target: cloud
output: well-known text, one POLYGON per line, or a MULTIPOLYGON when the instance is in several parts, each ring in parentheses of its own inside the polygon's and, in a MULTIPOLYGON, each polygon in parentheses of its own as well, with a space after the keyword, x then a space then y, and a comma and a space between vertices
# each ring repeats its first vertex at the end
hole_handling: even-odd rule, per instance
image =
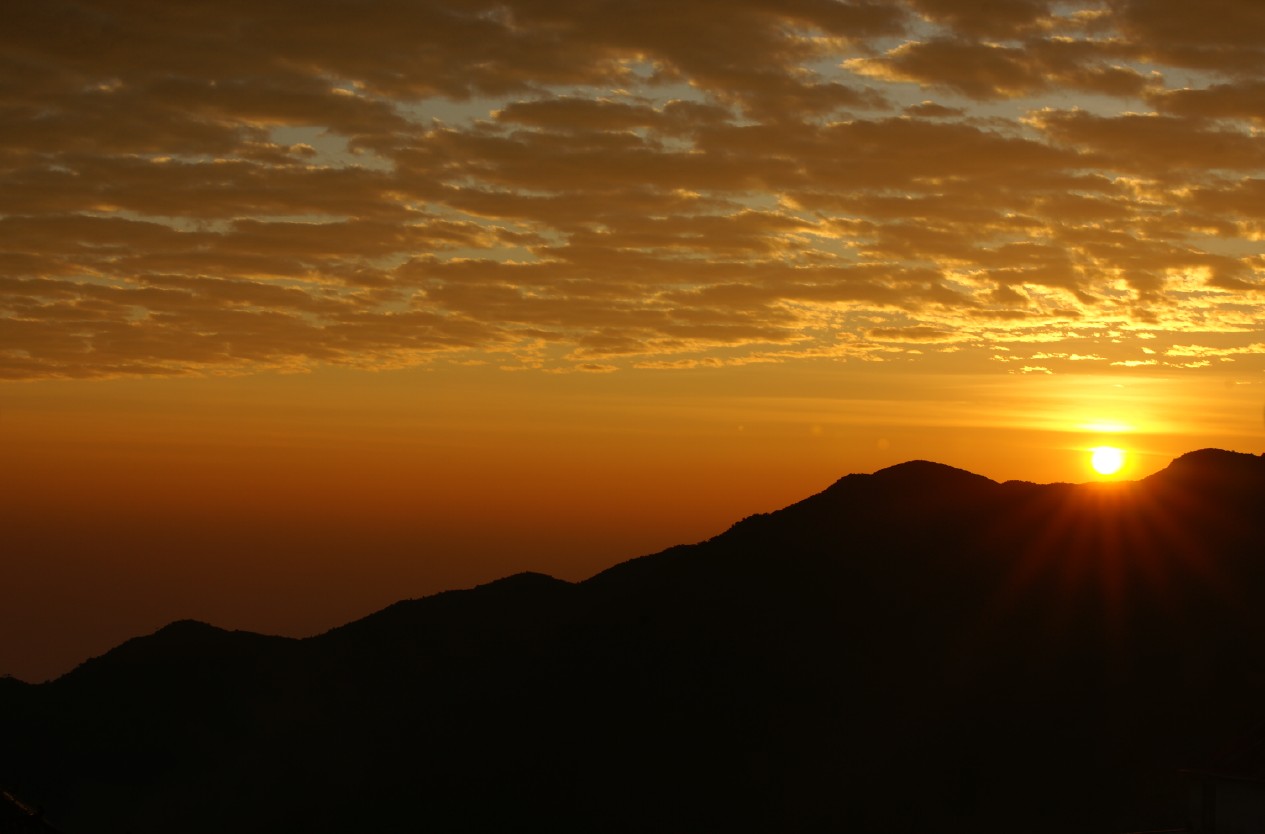
POLYGON ((1265 152, 1260 141, 1263 23, 1253 2, 1216 3, 1215 15, 1180 2, 1110 2, 1079 7, 1036 1, 987 6, 961 0, 595 4, 588 2, 375 2, 244 3, 61 0, 22 6, 0 32, 0 373, 9 378, 247 372, 335 363, 374 368, 446 360, 559 370, 694 367, 801 358, 911 359, 911 344, 981 362, 1008 345, 1078 341, 1056 361, 1136 362, 1104 333, 1218 334, 1244 363, 1263 337, 1265 152), (910 83, 935 90, 935 102, 910 96, 910 83))
POLYGON ((1152 87, 1152 79, 1119 61, 1118 45, 1065 39, 1031 39, 1016 46, 954 38, 938 38, 924 41, 909 41, 890 50, 881 58, 852 58, 844 65, 864 76, 886 81, 907 82, 953 91, 976 100, 1015 98, 1056 90, 1126 97, 1140 95, 1152 87))
POLYGON ((872 328, 867 332, 870 338, 881 341, 902 342, 947 342, 956 341, 959 337, 952 332, 925 325, 915 325, 903 327, 882 327, 872 328))
POLYGON ((1191 117, 1199 119, 1249 119, 1259 123, 1265 120, 1265 80, 1252 80, 1235 83, 1222 83, 1199 89, 1188 88, 1152 91, 1147 100, 1159 111, 1182 117, 1191 117))
POLYGON ((1239 355, 1258 355, 1265 354, 1265 343, 1255 343, 1250 345, 1222 348, 1197 345, 1174 345, 1164 352, 1166 356, 1187 357, 1212 357, 1221 358, 1239 355))
POLYGON ((1179 0, 1112 0, 1109 5, 1113 19, 1121 34, 1152 60, 1177 66, 1209 70, 1228 75, 1248 76, 1265 71, 1265 9, 1251 0, 1212 0, 1199 4, 1184 3, 1179 0))
POLYGON ((1111 116, 1100 116, 1081 110, 1045 110, 1033 117, 1031 122, 1059 146, 1076 148, 1102 168, 1162 178, 1172 169, 1198 171, 1258 171, 1265 167, 1265 148, 1256 137, 1243 130, 1213 126, 1173 116, 1129 113, 1111 116))
POLYGON ((968 0, 913 0, 913 8, 926 18, 944 25, 955 32, 976 37, 1009 37, 1039 29, 1051 17, 1051 4, 1045 0, 1015 0, 1005 3, 981 3, 968 0))

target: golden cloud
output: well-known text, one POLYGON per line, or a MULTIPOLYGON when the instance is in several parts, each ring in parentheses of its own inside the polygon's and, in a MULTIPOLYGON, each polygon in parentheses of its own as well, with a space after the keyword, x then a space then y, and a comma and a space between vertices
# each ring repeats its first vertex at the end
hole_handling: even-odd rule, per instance
POLYGON ((0 33, 0 373, 9 378, 235 372, 330 363, 390 367, 445 358, 557 369, 674 368, 813 357, 913 357, 902 341, 987 359, 1007 344, 1068 342, 1030 371, 1059 371, 1063 362, 1142 365, 1111 332, 1160 334, 1171 346, 1218 334, 1223 355, 1250 362, 1263 335, 1265 149, 1260 132, 1265 24, 1255 3, 1113 2, 1058 5, 1035 0, 988 7, 962 0, 653 3, 627 7, 575 2, 402 2, 272 4, 73 1, 23 6, 0 33))

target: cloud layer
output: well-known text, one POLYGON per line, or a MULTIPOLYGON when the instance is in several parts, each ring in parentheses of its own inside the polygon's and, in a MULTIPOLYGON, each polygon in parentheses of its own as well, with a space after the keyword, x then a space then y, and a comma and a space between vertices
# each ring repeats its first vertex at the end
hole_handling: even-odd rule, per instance
POLYGON ((383 368, 447 359, 566 371, 778 361, 810 356, 889 361, 948 351, 1013 368, 1192 367, 1258 361, 1265 331, 1265 13, 1255 0, 981 4, 972 0, 747 0, 621 3, 564 0, 312 2, 57 0, 19 4, 0 33, 0 376, 18 378, 245 372, 331 363, 383 368))

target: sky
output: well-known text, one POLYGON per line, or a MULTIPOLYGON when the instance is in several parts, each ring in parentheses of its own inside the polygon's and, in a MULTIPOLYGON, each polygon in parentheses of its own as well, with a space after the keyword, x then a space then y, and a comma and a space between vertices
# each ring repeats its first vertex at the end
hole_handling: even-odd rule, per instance
POLYGON ((1259 0, 885 0, 364 0, 39 0, 19 0, 0 31, 0 672, 37 682, 176 618, 302 637, 395 602, 531 569, 576 581, 633 556, 716 535, 738 519, 804 498, 843 476, 923 457, 1003 480, 1093 481, 1087 450, 1107 443, 1127 450, 1124 478, 1145 477, 1182 452, 1211 446, 1260 453, 1265 430, 1265 9, 1259 0))

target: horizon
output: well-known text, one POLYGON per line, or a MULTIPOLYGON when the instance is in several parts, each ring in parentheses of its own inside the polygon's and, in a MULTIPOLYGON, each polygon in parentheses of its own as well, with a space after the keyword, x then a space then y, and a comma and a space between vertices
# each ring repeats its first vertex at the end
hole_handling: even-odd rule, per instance
MULTIPOLYGON (((706 542, 734 528, 742 519, 734 518, 722 528, 697 541, 675 542, 658 550, 641 553, 600 566, 591 574, 570 577, 560 576, 528 565, 514 571, 465 585, 435 588, 414 596, 404 595, 370 610, 357 613, 345 620, 330 623, 311 631, 260 631, 248 628, 239 628, 194 617, 175 617, 146 631, 122 635, 99 652, 74 659, 68 667, 65 653, 50 662, 46 657, 42 664, 31 667, 37 670, 34 676, 4 672, 0 677, 16 678, 27 683, 41 683, 54 680, 103 655, 132 639, 148 636, 180 623, 194 622, 223 631, 237 631, 299 639, 319 636, 329 631, 370 616, 398 602, 418 600, 451 591, 471 590, 525 574, 544 576, 571 584, 583 582, 626 562, 653 555, 673 546, 694 544, 706 542)), ((1159 470, 1134 478, 1125 478, 1113 472, 1083 481, 1073 482, 1033 482, 1027 479, 989 480, 996 486, 1018 483, 1040 486, 1104 487, 1137 484, 1163 472, 1179 460, 1211 452, 1227 452, 1232 455, 1265 458, 1265 452, 1256 453, 1207 447, 1188 451, 1176 457, 1159 470)), ((977 475, 981 474, 940 462, 924 459, 912 459, 882 467, 872 472, 849 472, 824 487, 822 492, 847 479, 857 476, 875 476, 888 471, 924 464, 977 475)), ((775 513, 820 494, 819 492, 800 496, 786 505, 757 511, 756 515, 775 513)))
POLYGON ((632 559, 578 584, 525 572, 470 589, 405 600, 306 640, 272 637, 185 620, 128 641, 46 686, 0 679, 0 783, 58 831, 159 832, 410 830, 494 831, 543 823, 556 832, 697 830, 921 832, 1060 834, 1090 828, 1106 832, 1258 828, 1265 817, 1260 701, 1265 690, 1262 610, 1265 456, 1205 448, 1138 482, 1002 483, 943 464, 912 460, 868 474, 852 474, 782 510, 745 517, 709 540, 632 559))
POLYGON ((1163 1, 808 0, 790 5, 751 0, 600 8, 581 2, 277 3, 259 7, 194 0, 176 5, 76 0, 24 9, 0 34, 0 336, 0 553, 0 675, 59 669, 179 618, 274 634, 313 634, 401 599, 479 584, 529 568, 573 581, 635 556, 710 537, 742 517, 792 504, 840 478, 919 458, 1004 480, 1072 483, 1146 477, 1188 450, 1265 448, 1265 115, 1265 20, 1255 0, 1222 0, 1211 7, 1163 1), (1121 449, 1116 465, 1092 450, 1121 449))

